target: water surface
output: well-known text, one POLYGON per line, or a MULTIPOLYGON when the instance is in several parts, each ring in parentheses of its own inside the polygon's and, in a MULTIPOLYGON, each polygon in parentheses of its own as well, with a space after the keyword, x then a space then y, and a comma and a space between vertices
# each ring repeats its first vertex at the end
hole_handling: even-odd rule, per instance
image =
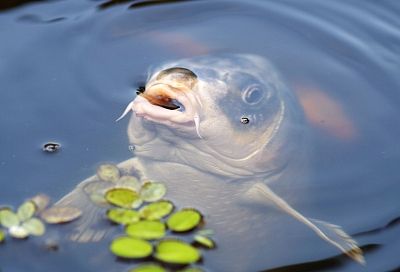
MULTIPOLYGON (((301 101, 311 95, 311 113, 322 97, 335 105, 337 110, 322 117, 317 113, 315 119, 308 119, 311 154, 309 158, 311 167, 308 181, 296 184, 289 192, 297 209, 308 215, 340 225, 356 238, 365 249, 367 266, 362 267, 341 256, 302 225, 289 218, 282 228, 282 244, 273 249, 274 256, 249 256, 254 262, 254 270, 297 271, 325 270, 356 271, 389 271, 400 267, 397 254, 400 249, 400 226, 395 219, 400 216, 398 197, 400 190, 398 168, 400 160, 400 81, 397 74, 400 68, 400 4, 394 1, 174 1, 163 3, 128 1, 75 1, 7 1, 0 5, 0 122, 1 126, 0 147, 0 203, 16 205, 37 192, 44 192, 56 200, 69 191, 80 181, 92 174, 100 161, 120 162, 131 156, 126 135, 127 119, 118 123, 114 122, 129 101, 134 97, 135 89, 144 84, 149 68, 167 60, 218 52, 238 52, 259 54, 271 60, 301 101), (44 154, 40 148, 48 140, 62 143, 61 151, 54 154, 44 154), (291 239, 305 241, 287 249, 285 242, 291 239)), ((45 252, 40 238, 26 241, 9 241, 0 247, 0 270, 5 271, 94 271, 98 269, 110 271, 124 271, 133 265, 116 261, 107 250, 108 240, 98 245, 66 243, 56 252, 45 252)), ((213 252, 207 252, 202 266, 211 271, 225 271, 218 260, 213 259, 213 252)), ((48 234, 57 236, 61 230, 55 227, 48 234)))

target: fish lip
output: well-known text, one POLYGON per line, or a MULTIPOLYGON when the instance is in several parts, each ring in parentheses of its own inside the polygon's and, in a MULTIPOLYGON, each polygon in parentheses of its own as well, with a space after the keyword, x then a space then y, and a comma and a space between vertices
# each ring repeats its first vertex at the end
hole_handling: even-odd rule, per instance
POLYGON ((198 117, 198 110, 199 106, 197 102, 194 92, 188 89, 177 88, 167 83, 159 82, 155 82, 148 85, 143 93, 138 95, 133 102, 132 109, 136 114, 136 116, 145 118, 145 119, 159 123, 170 124, 172 123, 177 124, 193 124, 196 116, 198 117), (151 103, 150 98, 160 93, 170 99, 174 99, 184 106, 184 111, 167 109, 159 105, 151 103))

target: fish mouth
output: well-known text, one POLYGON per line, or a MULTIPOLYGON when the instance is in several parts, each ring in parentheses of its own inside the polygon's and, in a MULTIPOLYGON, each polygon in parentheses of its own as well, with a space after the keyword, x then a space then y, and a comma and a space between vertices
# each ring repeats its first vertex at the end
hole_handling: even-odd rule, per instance
POLYGON ((193 127, 196 131, 197 135, 201 138, 199 130, 200 122, 199 112, 201 107, 199 100, 192 90, 182 86, 174 86, 169 82, 166 83, 157 81, 150 84, 148 84, 143 92, 138 92, 138 96, 130 103, 122 115, 117 120, 117 121, 121 119, 131 110, 139 117, 143 117, 144 119, 169 126, 179 125, 193 127))

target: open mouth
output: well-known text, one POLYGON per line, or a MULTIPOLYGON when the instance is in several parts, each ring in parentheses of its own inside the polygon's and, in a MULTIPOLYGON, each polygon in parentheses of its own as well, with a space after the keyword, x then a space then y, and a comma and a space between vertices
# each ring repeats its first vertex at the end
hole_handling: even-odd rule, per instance
POLYGON ((201 106, 198 99, 192 91, 184 88, 178 88, 162 82, 157 82, 146 87, 145 90, 138 91, 138 95, 128 106, 121 116, 117 121, 121 119, 131 110, 135 112, 137 116, 141 117, 154 122, 169 125, 178 125, 191 126, 195 128, 197 135, 201 138, 199 131, 200 120, 199 117, 199 111, 201 106))

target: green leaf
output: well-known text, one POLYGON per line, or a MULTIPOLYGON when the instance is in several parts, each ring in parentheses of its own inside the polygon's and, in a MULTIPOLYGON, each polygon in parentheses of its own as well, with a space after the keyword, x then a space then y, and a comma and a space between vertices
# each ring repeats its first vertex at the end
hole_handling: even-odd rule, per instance
POLYGON ((116 183, 119 180, 120 176, 120 172, 117 166, 116 166, 112 164, 102 164, 104 165, 100 165, 97 170, 97 175, 100 179, 104 181, 116 183))
POLYGON ((115 223, 124 225, 134 223, 140 220, 140 217, 138 212, 134 210, 129 210, 121 208, 112 208, 114 209, 109 209, 106 214, 108 219, 113 222, 115 223))
POLYGON ((119 185, 117 186, 130 188, 133 190, 137 192, 139 192, 141 188, 141 185, 137 178, 136 178, 132 176, 121 176, 117 183, 119 185))
POLYGON ((201 221, 202 219, 202 215, 197 210, 193 209, 190 209, 186 208, 188 209, 183 209, 173 214, 168 218, 167 223, 168 228, 176 232, 183 232, 191 230, 197 226, 201 221))
POLYGON ((125 228, 125 232, 130 236, 135 238, 139 238, 147 240, 150 240, 159 239, 165 236, 165 228, 166 230, 164 223, 163 223, 159 221, 151 221, 143 220, 145 221, 140 221, 129 225, 125 228))
POLYGON ((197 267, 189 267, 182 270, 177 271, 179 272, 203 272, 203 270, 197 267))
POLYGON ((145 240, 124 236, 117 238, 113 240, 110 246, 110 249, 112 253, 119 257, 126 258, 143 258, 148 256, 152 254, 153 249, 151 244, 145 240))
POLYGON ((25 221, 32 217, 35 213, 36 212, 36 208, 35 204, 31 201, 27 201, 20 206, 17 211, 17 214, 20 221, 25 221))
POLYGON ((141 208, 139 212, 141 217, 146 219, 149 220, 157 220, 162 218, 166 216, 171 213, 174 208, 174 205, 169 201, 165 200, 161 200, 161 201, 154 202, 148 205, 141 208))
POLYGON ((24 228, 21 226, 17 225, 9 228, 9 233, 12 237, 16 238, 21 239, 27 238, 29 235, 28 231, 24 228))
POLYGON ((5 236, 6 236, 4 231, 2 230, 0 230, 0 243, 4 242, 5 238, 5 236))
POLYGON ((36 208, 36 213, 40 213, 42 211, 47 207, 50 202, 50 198, 47 195, 43 194, 38 194, 30 199, 30 201, 31 201, 35 204, 36 208))
POLYGON ((161 261, 169 263, 180 264, 188 264, 196 262, 201 258, 200 252, 195 248, 189 244, 185 243, 185 242, 173 239, 167 239, 160 242, 156 247, 155 258, 161 261))
POLYGON ((36 236, 42 236, 45 232, 45 225, 39 219, 35 218, 30 218, 22 224, 22 227, 30 234, 36 236))
POLYGON ((153 202, 162 199, 166 193, 166 188, 164 184, 163 183, 155 182, 146 182, 142 187, 140 193, 141 198, 145 201, 148 202, 153 202))
POLYGON ((136 205, 137 202, 141 200, 138 193, 128 188, 112 188, 106 192, 105 197, 106 199, 109 203, 119 207, 126 208, 131 208, 136 205))
POLYGON ((211 249, 215 248, 215 244, 214 241, 209 238, 205 236, 199 235, 195 235, 194 237, 194 241, 203 246, 207 248, 211 249))
POLYGON ((41 213, 41 217, 46 223, 53 224, 57 224, 70 222, 80 217, 82 213, 82 211, 74 207, 60 207, 54 206, 50 208, 41 213))
POLYGON ((166 272, 166 270, 162 267, 156 264, 144 264, 128 271, 131 272, 166 272))
POLYGON ((15 213, 8 209, 4 209, 0 210, 0 221, 3 227, 4 226, 6 228, 10 228, 14 226, 18 226, 20 223, 20 221, 16 213, 15 213))

